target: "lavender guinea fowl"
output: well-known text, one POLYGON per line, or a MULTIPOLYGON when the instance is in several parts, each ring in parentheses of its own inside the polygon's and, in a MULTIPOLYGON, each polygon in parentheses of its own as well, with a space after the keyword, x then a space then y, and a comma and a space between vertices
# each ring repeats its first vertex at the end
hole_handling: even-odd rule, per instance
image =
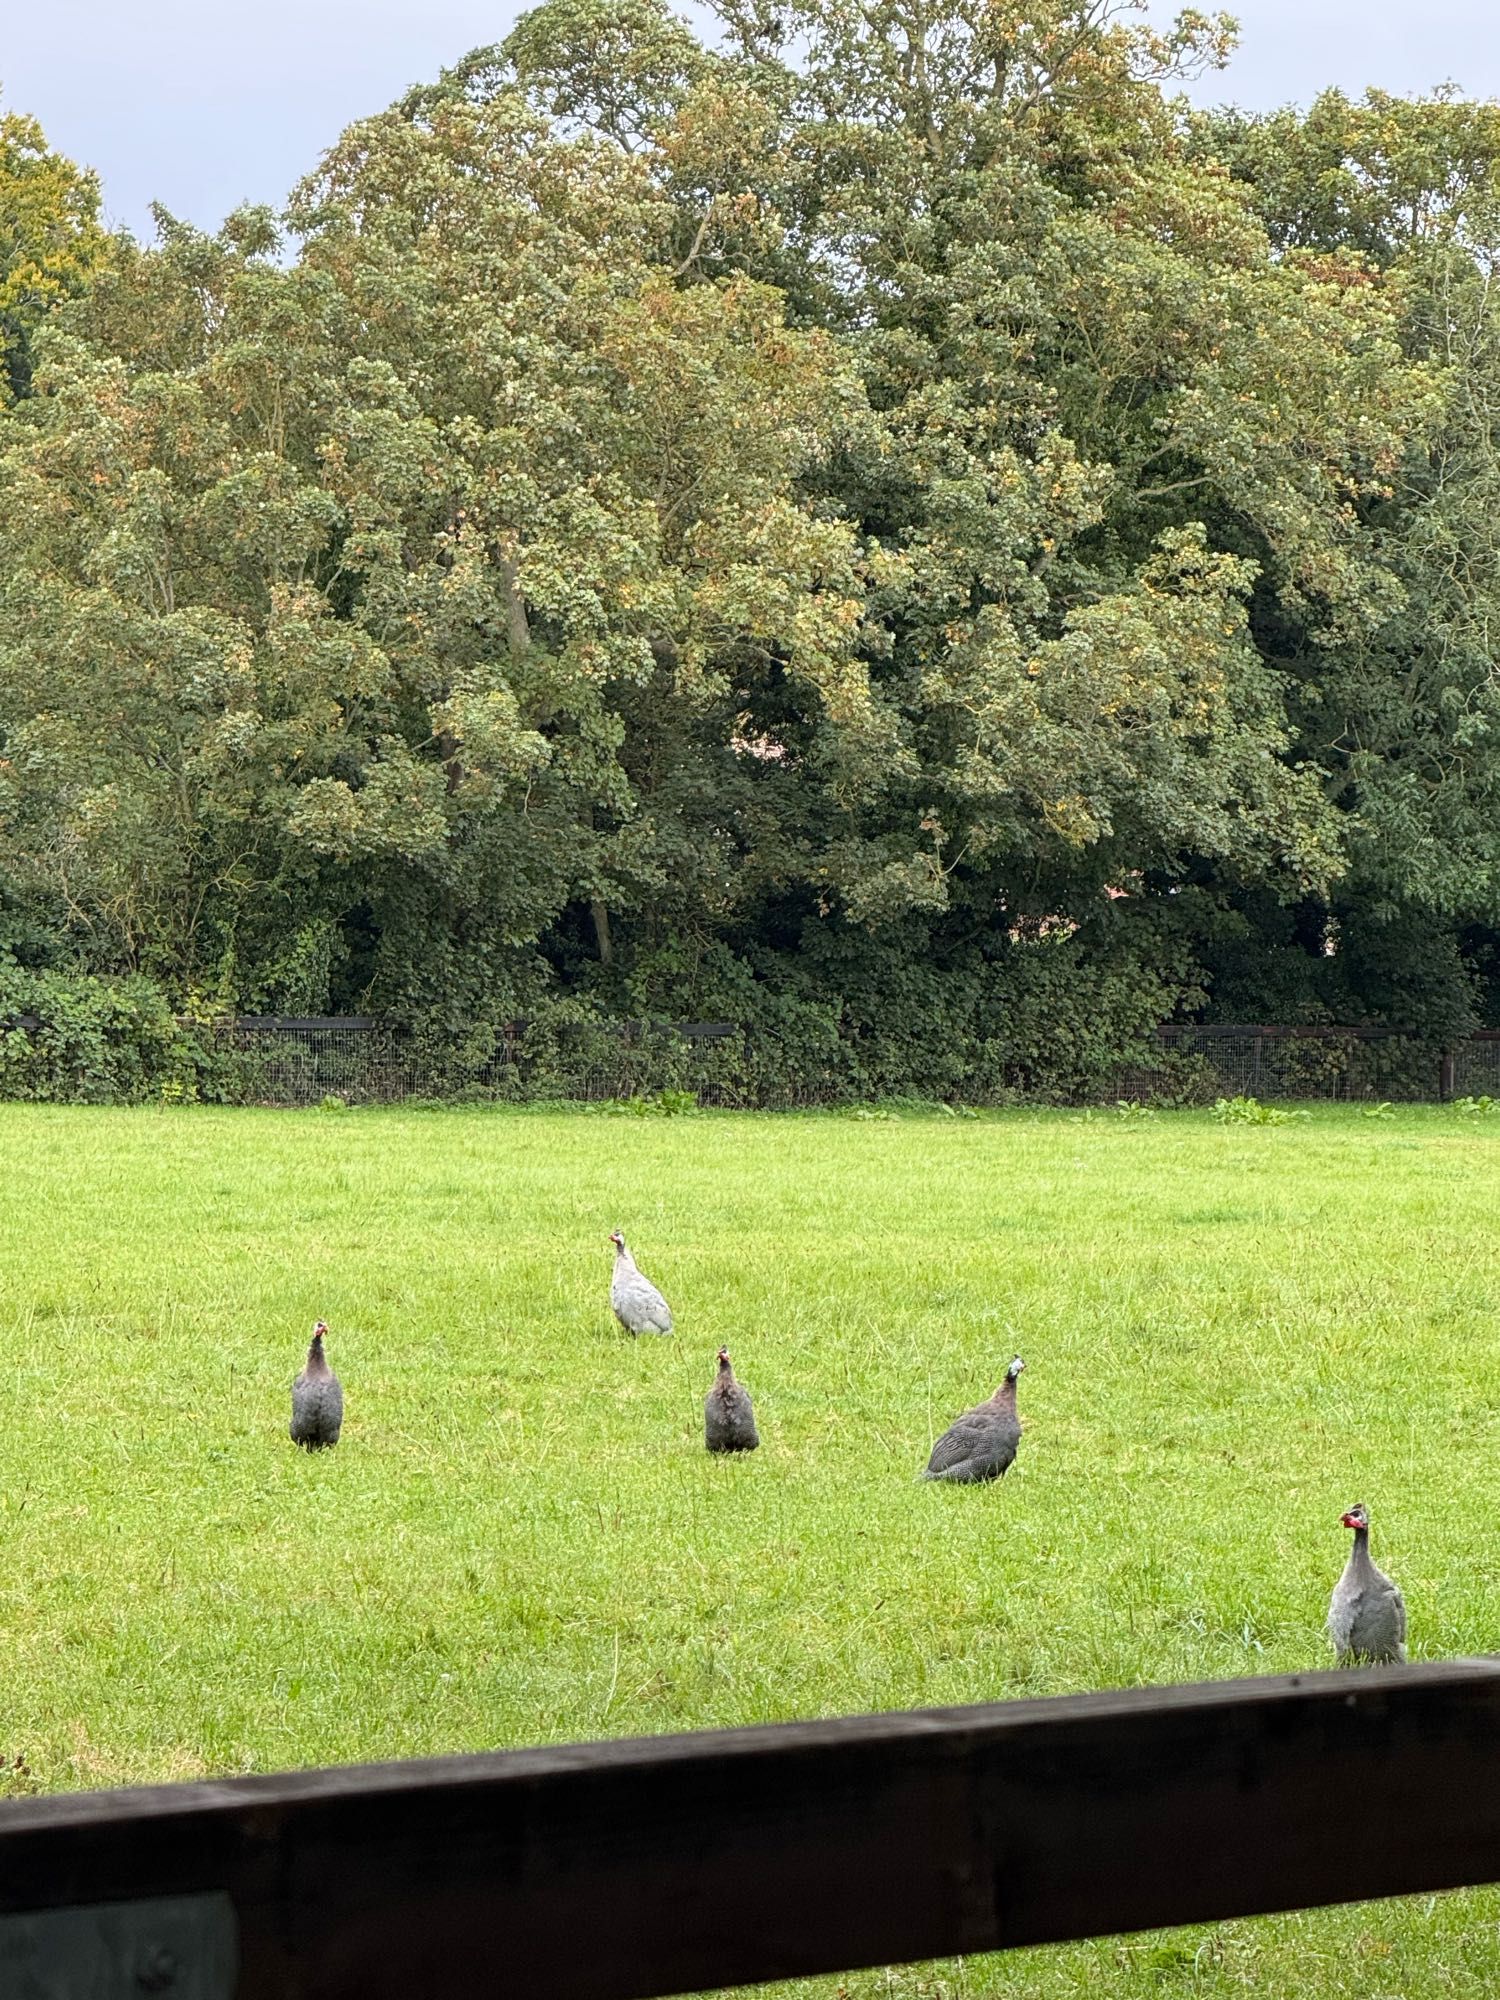
POLYGON ((1346 1565, 1332 1594, 1327 1625, 1340 1665, 1397 1663, 1406 1661, 1406 1611, 1400 1587, 1374 1564, 1369 1552, 1369 1519, 1366 1507, 1356 1504, 1341 1517, 1343 1526, 1352 1530, 1355 1539, 1346 1565))
POLYGON ((718 1369, 716 1379, 705 1400, 705 1444, 708 1451, 723 1453, 755 1450, 760 1443, 750 1394, 735 1376, 727 1347, 718 1349, 718 1369))
POLYGON ((611 1308, 620 1323, 633 1337, 642 1333, 669 1334, 674 1330, 672 1313, 660 1291, 638 1269, 621 1233, 617 1229, 609 1236, 616 1250, 610 1293, 611 1308))
POLYGON ((324 1343, 328 1329, 321 1320, 315 1324, 305 1366, 293 1384, 290 1435, 295 1443, 311 1451, 335 1445, 340 1437, 343 1411, 342 1389, 326 1358, 324 1343))
POLYGON ((959 1417, 934 1444, 923 1478, 958 1483, 976 1483, 1001 1478, 1014 1460, 1022 1432, 1016 1409, 1016 1383, 1025 1362, 1018 1356, 1012 1360, 1004 1380, 989 1399, 959 1417))

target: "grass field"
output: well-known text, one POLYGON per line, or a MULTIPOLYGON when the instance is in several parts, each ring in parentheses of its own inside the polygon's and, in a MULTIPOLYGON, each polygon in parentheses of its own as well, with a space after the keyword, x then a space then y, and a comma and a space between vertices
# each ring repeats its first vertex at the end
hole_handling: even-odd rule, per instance
MULTIPOLYGON (((1375 1556, 1406 1589, 1414 1659, 1500 1649, 1496 1215, 1500 1126, 1429 1108, 1378 1118, 1335 1107, 1279 1129, 1219 1126, 1207 1114, 617 1118, 561 1112, 138 1112, 6 1107, 0 1116, 4 1243, 0 1616, 0 1753, 27 1761, 8 1786, 57 1789, 1323 1666, 1326 1599, 1347 1551, 1341 1509, 1367 1501, 1375 1556), (935 1432, 995 1384, 1014 1351, 1026 1356, 1021 1456, 1001 1486, 967 1491, 915 1482, 935 1432), (310 1459, 287 1441, 288 1386, 319 1314, 348 1399, 340 1449, 310 1459), (676 1337, 630 1343, 608 1316, 609 1228, 618 1224, 678 1312, 676 1337), (765 1447, 740 1461, 703 1453, 701 1403, 721 1340, 755 1395, 765 1447)), ((1500 1985, 1500 1892, 1486 1891, 776 1988, 777 1995, 1345 1994, 1420 1999, 1500 1985)))

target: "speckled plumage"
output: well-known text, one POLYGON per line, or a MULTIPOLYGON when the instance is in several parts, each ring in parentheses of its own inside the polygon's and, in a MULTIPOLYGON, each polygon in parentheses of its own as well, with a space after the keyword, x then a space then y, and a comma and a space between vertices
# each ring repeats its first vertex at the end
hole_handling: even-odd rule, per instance
POLYGON ((1401 1663, 1406 1659, 1406 1613, 1403 1596, 1395 1582, 1374 1564, 1368 1549, 1368 1514, 1362 1506, 1355 1506, 1342 1518, 1355 1533, 1349 1558, 1332 1594, 1327 1625, 1340 1665, 1401 1663))
POLYGON ((1011 1363, 1005 1379, 990 1398, 958 1418, 935 1443, 923 1478, 958 1483, 978 1483, 1002 1477, 1014 1460, 1022 1432, 1016 1408, 1016 1380, 1025 1363, 1017 1356, 1011 1363))
POLYGON ((620 1324, 633 1336, 645 1333, 664 1335, 673 1332, 673 1315, 661 1292, 639 1271, 622 1235, 616 1231, 612 1237, 616 1250, 610 1297, 611 1307, 620 1324))
POLYGON ((760 1442, 749 1391, 736 1379, 727 1349, 720 1348, 717 1377, 705 1400, 705 1445, 710 1452, 734 1452, 755 1450, 760 1442))
POLYGON ((323 1344, 327 1328, 320 1322, 315 1327, 305 1366, 292 1386, 292 1415, 289 1435, 296 1444, 310 1450, 331 1447, 338 1442, 342 1426, 343 1400, 341 1385, 328 1364, 323 1344))

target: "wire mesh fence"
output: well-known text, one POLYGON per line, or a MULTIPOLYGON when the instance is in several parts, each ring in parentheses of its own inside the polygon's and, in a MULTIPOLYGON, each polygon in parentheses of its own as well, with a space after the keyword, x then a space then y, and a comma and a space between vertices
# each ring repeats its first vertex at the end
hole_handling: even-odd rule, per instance
POLYGON ((1137 1094, 1408 1102, 1439 1101, 1466 1094, 1479 1095, 1500 1089, 1500 1036, 1481 1033, 1450 1049, 1418 1035, 1382 1029, 1225 1024, 1194 1024, 1158 1029, 1159 1063, 1136 1066, 1121 1080, 1139 1085, 1137 1094))
POLYGON ((219 1049, 233 1052, 247 1093, 263 1103, 307 1106, 335 1096, 349 1102, 391 1103, 427 1094, 422 1053, 405 1037, 372 1019, 353 1017, 301 1018, 244 1017, 215 1030, 219 1049))
MULTIPOLYGON (((760 1070, 747 1060, 749 1037, 734 1023, 624 1024, 611 1031, 592 1031, 571 1060, 565 1048, 543 1073, 529 1057, 522 1022, 478 1050, 416 1038, 366 1017, 241 1017, 213 1031, 219 1051, 232 1059, 238 1076, 237 1096, 264 1104, 302 1107, 330 1100, 358 1103, 559 1097, 596 1102, 637 1100, 642 1094, 689 1088, 698 1103, 794 1108, 841 1100, 848 1090, 813 1078, 777 1079, 774 1062, 760 1070)), ((1416 1102, 1500 1094, 1500 1031, 1483 1031, 1447 1050, 1419 1035, 1376 1029, 1195 1023, 1162 1027, 1151 1054, 1123 1067, 1080 1101, 1210 1102, 1218 1096, 1416 1102)), ((1025 1096, 1023 1077, 974 1097, 1025 1096)))
POLYGON ((732 1023, 624 1024, 615 1032, 587 1036, 588 1053, 569 1052, 565 1033, 546 1073, 539 1073, 525 1046, 525 1022, 515 1023, 477 1052, 461 1043, 421 1040, 376 1020, 360 1017, 240 1017, 213 1030, 220 1054, 232 1057, 240 1095, 266 1105, 307 1106, 338 1098, 347 1103, 394 1103, 413 1100, 524 1099, 550 1095, 600 1103, 670 1088, 681 1072, 683 1052, 694 1053, 693 1096, 704 1104, 738 1102, 739 1095, 704 1071, 703 1053, 715 1048, 738 1051, 744 1045, 744 1033, 732 1023))

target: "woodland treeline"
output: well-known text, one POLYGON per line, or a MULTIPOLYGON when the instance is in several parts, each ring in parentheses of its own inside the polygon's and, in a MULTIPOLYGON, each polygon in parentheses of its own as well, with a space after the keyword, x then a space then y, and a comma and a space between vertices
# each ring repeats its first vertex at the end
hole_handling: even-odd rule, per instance
POLYGON ((1101 0, 721 0, 711 43, 652 0, 544 0, 508 37, 340 136, 280 214, 248 208, 209 237, 160 212, 153 247, 102 229, 97 187, 18 112, 0 121, 0 1005, 97 1036, 169 1036, 174 1017, 359 1010, 482 1055, 503 1024, 714 1017, 747 1024, 783 1067, 877 1088, 1074 1087, 1173 1017, 1396 1025, 1440 1041, 1500 1017, 1500 285, 1500 107, 1457 97, 1322 96, 1305 114, 1193 111, 1178 84, 1224 58, 1230 23, 1192 12, 1163 34, 1101 0))

